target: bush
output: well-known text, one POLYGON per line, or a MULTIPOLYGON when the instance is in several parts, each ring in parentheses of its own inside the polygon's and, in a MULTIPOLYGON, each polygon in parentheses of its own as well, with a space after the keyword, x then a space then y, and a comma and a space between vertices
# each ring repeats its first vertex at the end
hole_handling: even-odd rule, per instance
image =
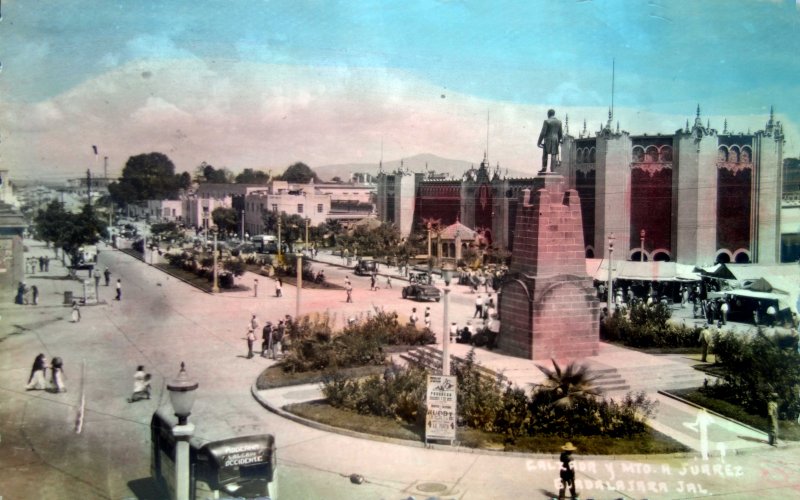
POLYGON ((658 347, 663 348, 694 347, 698 346, 699 328, 689 327, 681 325, 672 325, 667 322, 670 316, 668 307, 660 303, 649 306, 642 303, 632 305, 631 309, 617 308, 611 317, 607 318, 603 330, 605 340, 621 342, 626 345, 639 348, 658 347))
POLYGON ((715 331, 713 339, 713 351, 724 372, 721 383, 705 387, 701 390, 708 395, 729 401, 742 406, 750 412, 764 416, 771 393, 778 393, 779 418, 795 420, 800 416, 800 355, 797 350, 795 337, 779 334, 767 335, 763 329, 759 329, 755 336, 743 336, 728 332, 715 331))
POLYGON ((337 334, 333 332, 331 318, 326 314, 305 316, 292 323, 287 333, 292 343, 283 364, 285 371, 295 372, 325 369, 335 367, 346 367, 383 364, 385 358, 384 345, 420 345, 435 342, 435 336, 427 329, 419 330, 409 325, 401 325, 395 312, 378 311, 366 319, 350 324, 337 334))
MULTIPOLYGON (((508 443, 526 436, 552 435, 565 437, 584 436, 632 437, 647 432, 645 421, 654 415, 656 403, 646 397, 644 393, 628 394, 620 401, 589 396, 573 398, 568 406, 559 403, 563 399, 555 388, 542 386, 535 388, 528 397, 523 389, 504 384, 499 378, 493 378, 480 371, 472 350, 464 361, 454 365, 453 370, 458 382, 458 418, 460 424, 483 431, 501 434, 508 443)), ((392 365, 386 368, 384 375, 349 379, 337 373, 325 377, 322 390, 331 405, 363 414, 393 417, 403 421, 421 424, 424 420, 427 373, 419 368, 404 369, 392 365)), ((562 373, 566 376, 585 376, 584 370, 568 368, 562 373)))

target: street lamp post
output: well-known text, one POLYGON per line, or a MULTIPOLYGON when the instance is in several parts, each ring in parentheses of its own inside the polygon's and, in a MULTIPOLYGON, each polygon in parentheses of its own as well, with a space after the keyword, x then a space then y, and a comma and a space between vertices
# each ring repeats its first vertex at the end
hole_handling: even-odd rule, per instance
POLYGON ((244 235, 245 229, 244 231, 245 225, 245 210, 241 210, 241 220, 240 239, 243 243, 244 241, 244 235))
POLYGON ((608 238, 608 285, 607 290, 608 292, 607 303, 609 310, 609 312, 613 312, 614 308, 613 297, 614 299, 613 290, 613 278, 612 274, 613 258, 613 247, 615 239, 614 235, 615 234, 611 233, 608 238))
POLYGON ((646 233, 645 229, 640 230, 640 262, 644 262, 644 244, 646 233))
POLYGON ((428 245, 427 249, 428 251, 427 253, 429 263, 432 256, 431 239, 432 224, 428 222, 427 227, 427 241, 428 245))
POLYGON ((309 246, 309 228, 310 218, 306 216, 305 223, 305 249, 308 250, 309 246))
POLYGON ((443 359, 442 364, 442 375, 447 376, 451 375, 450 368, 450 364, 449 345, 450 341, 449 326, 449 303, 450 285, 453 274, 453 269, 448 265, 442 267, 442 276, 445 282, 443 307, 444 311, 442 341, 442 355, 443 359))
POLYGON ((219 293, 218 280, 217 257, 218 250, 217 245, 217 231, 214 231, 213 261, 213 278, 212 293, 219 293))
POLYGON ((281 232, 281 225, 282 227, 280 213, 278 213, 277 229, 278 235, 278 249, 277 253, 279 257, 282 255, 282 251, 281 232))
POLYGON ((297 262, 296 260, 297 268, 297 286, 296 305, 295 319, 300 317, 301 298, 302 284, 302 254, 299 252, 297 252, 297 262))
POLYGON ((189 482, 190 476, 189 441, 194 431, 194 425, 187 422, 196 396, 195 390, 200 386, 197 382, 190 379, 185 370, 185 365, 182 361, 178 376, 174 380, 167 384, 171 404, 179 423, 171 429, 176 440, 175 473, 175 488, 176 500, 189 500, 190 486, 189 482))

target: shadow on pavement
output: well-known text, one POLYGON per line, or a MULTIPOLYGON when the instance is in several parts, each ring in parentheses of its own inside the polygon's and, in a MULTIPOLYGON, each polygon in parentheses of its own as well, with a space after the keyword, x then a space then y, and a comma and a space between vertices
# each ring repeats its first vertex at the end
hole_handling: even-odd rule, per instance
POLYGON ((132 491, 137 500, 159 500, 167 498, 165 492, 160 489, 157 482, 152 477, 147 477, 129 481, 127 484, 128 488, 132 491))

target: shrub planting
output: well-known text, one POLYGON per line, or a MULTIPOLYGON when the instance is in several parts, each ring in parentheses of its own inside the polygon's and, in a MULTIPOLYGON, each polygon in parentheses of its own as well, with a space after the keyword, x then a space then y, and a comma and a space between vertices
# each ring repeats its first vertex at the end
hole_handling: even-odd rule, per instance
POLYGON ((422 345, 435 342, 435 336, 427 329, 418 329, 413 326, 399 323, 396 312, 377 311, 365 319, 355 321, 339 332, 334 332, 332 326, 332 318, 326 313, 305 316, 291 323, 287 330, 290 346, 282 365, 286 372, 298 372, 336 368, 382 364, 385 360, 384 345, 422 345))
MULTIPOLYGON (((620 401, 599 397, 585 368, 572 365, 563 370, 554 362, 554 370, 547 371, 548 383, 533 388, 528 395, 524 389, 504 383, 500 377, 494 378, 481 371, 471 350, 463 362, 453 364, 453 372, 458 381, 457 404, 459 425, 502 435, 507 442, 527 436, 549 435, 566 437, 583 436, 607 436, 617 438, 629 438, 646 432, 646 419, 654 415, 657 403, 647 398, 644 393, 629 393, 620 401)), ((419 368, 402 369, 391 365, 382 377, 376 376, 361 379, 332 375, 323 381, 323 392, 332 406, 360 413, 391 417, 418 424, 424 421, 427 372, 419 368)))
POLYGON ((713 339, 713 351, 716 355, 717 363, 721 365, 723 374, 721 382, 704 386, 701 390, 704 394, 738 404, 748 411, 758 415, 766 416, 768 402, 773 393, 777 394, 780 419, 795 420, 800 416, 800 354, 798 354, 796 335, 786 334, 767 334, 762 328, 754 336, 739 335, 729 332, 715 332, 713 339))
POLYGON ((606 320, 603 330, 605 340, 622 343, 631 347, 646 348, 654 347, 665 348, 697 347, 700 328, 669 324, 670 312, 668 307, 660 303, 649 306, 643 303, 637 303, 628 308, 620 307, 606 320))

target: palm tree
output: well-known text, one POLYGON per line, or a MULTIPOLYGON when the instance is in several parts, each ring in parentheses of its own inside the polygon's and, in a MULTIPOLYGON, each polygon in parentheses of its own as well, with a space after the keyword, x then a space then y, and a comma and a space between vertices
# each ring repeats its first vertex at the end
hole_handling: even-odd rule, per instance
POLYGON ((594 376, 589 376, 588 366, 571 363, 563 371, 555 360, 551 360, 553 364, 553 370, 544 367, 540 367, 547 377, 543 387, 551 393, 551 404, 565 408, 573 407, 575 403, 581 400, 591 399, 600 395, 599 389, 594 386, 594 381, 598 378, 594 376))

